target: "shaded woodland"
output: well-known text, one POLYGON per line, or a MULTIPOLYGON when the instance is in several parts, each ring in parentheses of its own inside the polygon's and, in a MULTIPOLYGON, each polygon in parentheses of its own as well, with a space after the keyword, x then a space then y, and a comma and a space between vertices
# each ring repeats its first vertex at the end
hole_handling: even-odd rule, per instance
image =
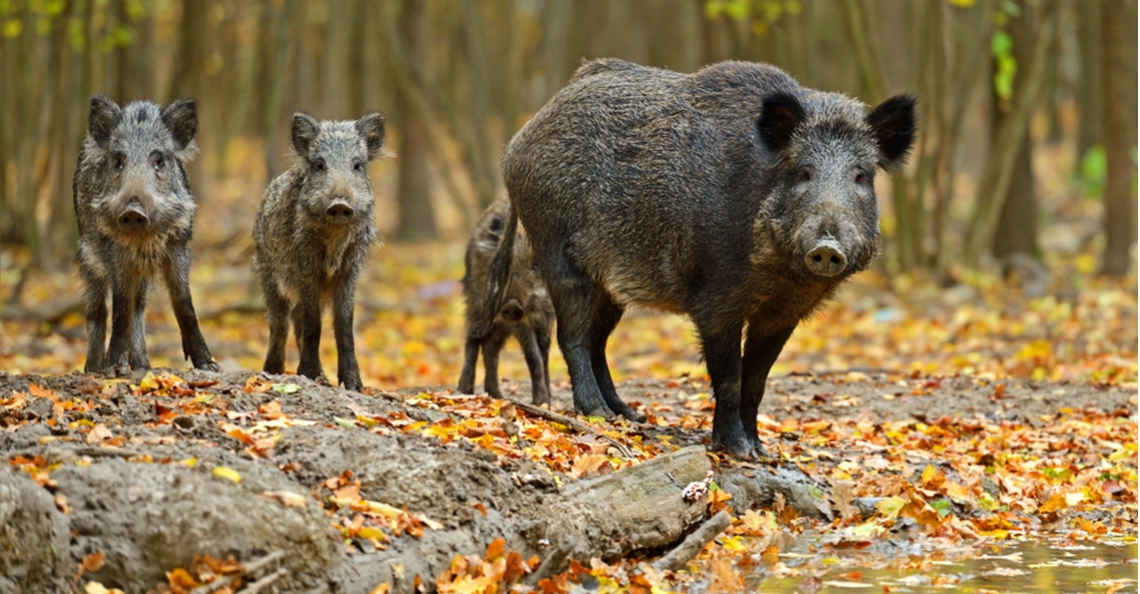
POLYGON ((1098 224, 1065 226, 1063 243, 1097 251, 1101 272, 1119 276, 1135 268, 1136 206, 1137 4, 1133 1, 928 0, 920 3, 879 0, 476 0, 449 1, 252 0, 16 0, 0 3, 0 232, 4 245, 26 247, 32 268, 61 269, 72 261, 77 231, 71 204, 71 177, 92 93, 103 93, 118 101, 196 97, 200 105, 199 145, 203 154, 190 171, 200 200, 209 201, 212 185, 228 176, 241 178, 255 203, 266 181, 287 166, 287 122, 296 109, 344 120, 378 107, 390 117, 393 183, 378 184, 397 207, 384 227, 390 239, 428 239, 450 229, 465 231, 482 208, 503 192, 497 160, 512 134, 560 88, 582 60, 610 56, 686 72, 726 58, 776 63, 809 87, 846 92, 872 105, 900 91, 920 98, 921 134, 909 166, 881 186, 887 271, 930 270, 941 276, 952 270, 1049 256, 1039 237, 1077 204, 1101 208, 1098 224), (1039 152, 1064 153, 1065 187, 1041 188, 1039 152), (238 172, 227 166, 229 151, 240 145, 260 152, 263 167, 238 172))

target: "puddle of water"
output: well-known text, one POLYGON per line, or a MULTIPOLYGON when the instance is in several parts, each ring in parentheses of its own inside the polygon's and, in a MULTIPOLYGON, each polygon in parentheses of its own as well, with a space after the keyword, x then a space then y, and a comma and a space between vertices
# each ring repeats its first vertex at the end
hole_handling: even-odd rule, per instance
POLYGON ((1093 543, 1054 541, 999 543, 982 547, 946 549, 942 551, 907 543, 883 543, 875 545, 874 550, 838 550, 823 546, 813 553, 808 548, 809 538, 800 538, 793 549, 779 557, 790 568, 800 568, 799 576, 775 577, 763 567, 748 580, 757 591, 768 592, 850 593, 859 592, 1107 592, 1114 588, 1120 593, 1137 593, 1138 557, 1137 542, 1134 538, 1108 539, 1093 543), (944 557, 916 568, 923 558, 944 557))

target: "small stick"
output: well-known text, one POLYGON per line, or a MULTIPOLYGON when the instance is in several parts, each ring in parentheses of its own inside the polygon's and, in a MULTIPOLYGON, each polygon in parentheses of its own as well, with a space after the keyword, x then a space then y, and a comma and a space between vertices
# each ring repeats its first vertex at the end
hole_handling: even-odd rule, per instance
POLYGON ((550 554, 540 565, 534 572, 524 577, 522 581, 525 585, 534 587, 540 581, 553 575, 565 562, 572 548, 565 541, 561 541, 555 547, 550 554))
POLYGON ((239 594, 254 594, 260 591, 288 573, 285 568, 278 568, 276 571, 261 578, 256 581, 249 584, 244 588, 239 591, 239 594))
MULTIPOLYGON (((258 559, 243 565, 243 570, 242 572, 226 576, 216 581, 198 587, 192 590, 190 594, 208 594, 219 590, 233 583, 243 576, 254 573, 270 563, 284 556, 284 552, 280 550, 276 550, 258 559)), ((284 568, 280 568, 274 574, 282 572, 284 568)), ((259 582, 250 583, 251 588, 259 582)), ((253 593, 257 590, 249 590, 253 593)), ((275 576, 273 580, 278 579, 275 576)))
POLYGON ((632 451, 619 441, 576 419, 535 405, 525 403, 511 399, 506 400, 528 414, 568 426, 582 433, 597 435, 610 442, 625 458, 634 458, 632 451))
POLYGON ((655 571, 676 571, 684 567, 687 562, 694 557, 710 542, 724 531, 731 523, 731 517, 727 512, 722 510, 704 523, 695 531, 684 539, 682 543, 652 564, 655 571))

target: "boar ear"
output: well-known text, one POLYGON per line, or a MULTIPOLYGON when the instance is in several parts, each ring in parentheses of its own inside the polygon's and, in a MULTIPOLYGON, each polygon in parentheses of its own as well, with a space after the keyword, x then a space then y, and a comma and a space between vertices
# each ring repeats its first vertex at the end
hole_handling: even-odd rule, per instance
POLYGON ((886 100, 867 114, 866 119, 872 130, 879 149, 879 165, 888 171, 902 167, 916 137, 915 97, 910 95, 899 95, 886 100))
POLYGON ((381 155, 386 135, 385 126, 385 120, 382 112, 375 111, 366 114, 356 122, 356 128, 361 137, 365 139, 367 145, 368 155, 368 159, 372 160, 381 155))
POLYGON ((182 151, 190 148, 195 136, 197 127, 197 120, 196 101, 192 99, 178 99, 165 108, 162 113, 162 121, 171 132, 178 151, 182 151))
POLYGON ((106 148, 109 142, 112 132, 121 120, 122 110, 113 100, 101 95, 94 95, 91 99, 88 127, 88 132, 92 139, 101 147, 106 148))
POLYGON ((758 124, 760 136, 765 145, 772 151, 777 153, 786 148, 799 124, 805 119, 806 115, 802 105, 795 96, 785 91, 779 91, 765 98, 763 102, 761 115, 758 124))
POLYGON ((296 112, 293 117, 291 136, 292 145, 296 153, 303 158, 307 158, 320 129, 319 124, 315 118, 307 113, 301 112, 296 112))

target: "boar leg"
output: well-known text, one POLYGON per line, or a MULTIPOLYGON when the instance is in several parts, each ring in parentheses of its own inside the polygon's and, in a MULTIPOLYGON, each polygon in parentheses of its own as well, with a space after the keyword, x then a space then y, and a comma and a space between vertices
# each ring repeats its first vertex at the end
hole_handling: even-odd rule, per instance
POLYGON ((132 369, 150 369, 145 338, 145 312, 148 298, 149 278, 140 278, 136 286, 131 329, 131 343, 129 357, 129 364, 132 369))
POLYGON ((536 338, 542 359, 543 369, 544 383, 548 397, 551 393, 550 384, 549 361, 549 355, 551 343, 551 335, 549 325, 545 325, 535 331, 536 338))
POLYGON ((550 397, 547 380, 545 376, 543 355, 534 330, 528 327, 523 327, 515 334, 522 348, 531 378, 532 388, 532 402, 536 404, 546 404, 550 403, 550 397))
POLYGON ((457 388, 460 393, 467 394, 475 394, 474 387, 477 363, 479 351, 482 345, 482 339, 473 335, 468 333, 465 346, 465 355, 464 362, 457 388))
POLYGON ((110 343, 108 348, 107 369, 108 375, 125 376, 129 373, 129 357, 134 300, 134 294, 132 284, 128 279, 116 278, 112 283, 111 334, 110 343))
POLYGON ((213 371, 219 370, 210 353, 199 327, 189 287, 189 276, 190 254, 186 245, 174 246, 164 266, 164 275, 176 319, 181 333, 184 356, 190 358, 195 368, 213 371))
POLYGON ((591 366, 602 396, 610 410, 634 422, 644 422, 647 417, 625 404, 617 395, 605 354, 608 338, 622 317, 623 310, 606 295, 595 295, 595 309, 590 321, 591 366))
POLYGON ((749 322, 744 350, 742 376, 742 399, 740 413, 742 425, 746 435, 755 448, 764 455, 756 431, 756 420, 759 406, 764 396, 766 381, 771 368, 795 327, 773 329, 765 326, 758 319, 749 322))
POLYGON ((742 321, 721 319, 712 314, 703 316, 695 313, 693 317, 702 342, 702 349, 716 400, 712 432, 712 450, 727 450, 731 455, 750 460, 757 455, 754 445, 748 436, 741 421, 741 370, 742 360, 740 342, 743 326, 742 321))
POLYGON ((94 274, 85 267, 81 266, 80 271, 85 283, 86 312, 86 328, 88 345, 86 362, 84 368, 84 373, 102 373, 107 368, 105 358, 107 316, 108 318, 107 295, 108 289, 105 279, 94 274))
POLYGON ((507 331, 500 327, 494 327, 483 343, 482 348, 485 369, 484 388, 487 394, 494 398, 501 399, 502 395, 500 389, 498 373, 499 361, 499 355, 508 335, 507 331))
POLYGON ((334 332, 337 349, 338 369, 338 382, 348 390, 359 391, 363 388, 354 346, 354 332, 353 328, 354 310, 355 277, 353 275, 341 280, 334 290, 333 301, 334 332))
POLYGON ((301 340, 299 344, 300 352, 300 361, 297 373, 314 380, 323 377, 323 371, 319 356, 319 347, 321 335, 321 307, 319 294, 307 294, 303 292, 294 309, 294 320, 302 322, 298 325, 301 340))
POLYGON ((553 265, 546 266, 548 290, 556 312, 558 342, 567 363, 571 379, 575 410, 582 414, 612 419, 614 412, 606 405, 593 370, 590 338, 591 316, 595 313, 594 300, 600 291, 594 287, 594 283, 565 258, 563 247, 556 246, 553 265))
POLYGON ((279 374, 284 373, 285 365, 285 354, 290 322, 290 314, 292 309, 286 299, 282 296, 275 280, 270 274, 262 273, 260 279, 266 307, 266 315, 270 331, 268 351, 263 366, 263 371, 272 374, 279 374))

